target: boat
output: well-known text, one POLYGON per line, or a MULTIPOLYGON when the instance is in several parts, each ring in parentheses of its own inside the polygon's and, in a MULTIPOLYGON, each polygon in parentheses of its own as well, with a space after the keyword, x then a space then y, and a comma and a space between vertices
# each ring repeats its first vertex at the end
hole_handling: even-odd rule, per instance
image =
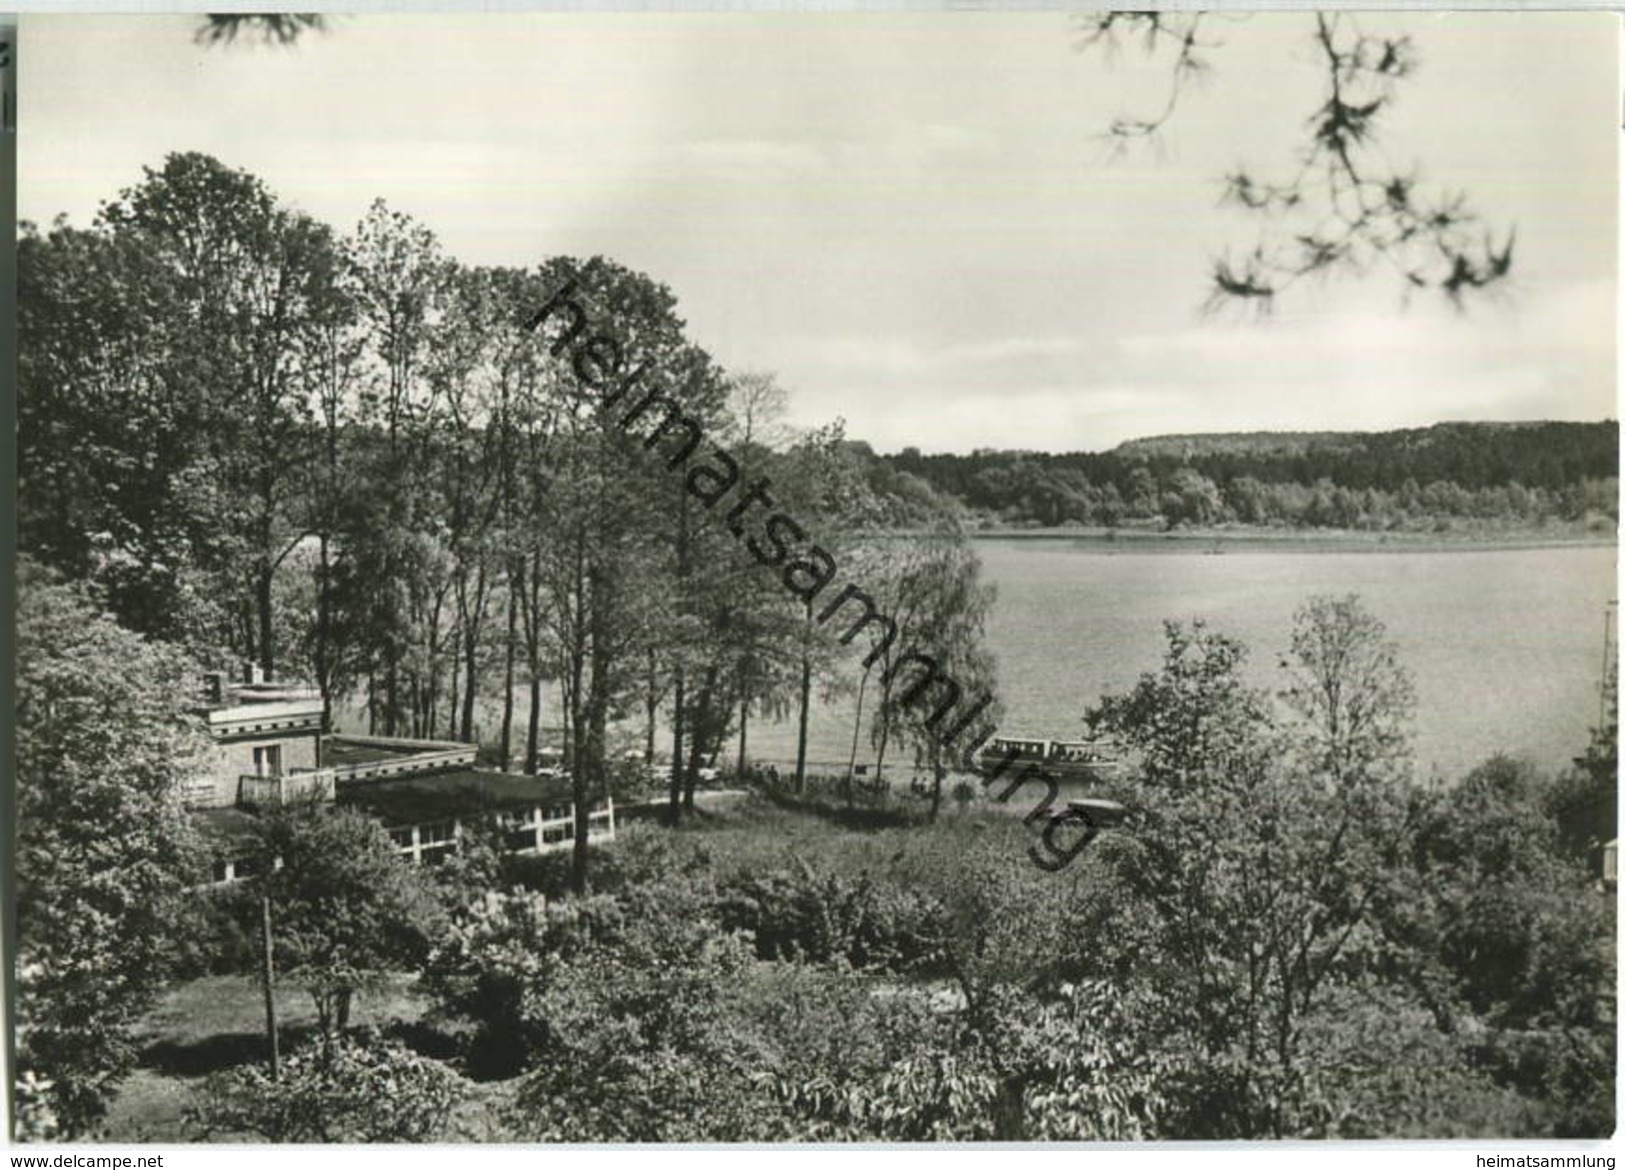
POLYGON ((1028 765, 1039 765, 1058 780, 1104 780, 1120 774, 1124 767, 1124 762, 1111 744, 1100 740, 1057 740, 998 736, 987 742, 977 754, 976 761, 980 770, 989 775, 997 771, 1007 775, 1028 765))

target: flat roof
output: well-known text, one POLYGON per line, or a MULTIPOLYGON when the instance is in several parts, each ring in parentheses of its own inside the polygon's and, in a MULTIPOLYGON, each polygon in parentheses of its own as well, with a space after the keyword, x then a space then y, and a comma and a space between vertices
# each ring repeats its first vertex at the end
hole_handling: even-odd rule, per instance
POLYGON ((321 755, 323 766, 334 766, 369 763, 398 758, 404 755, 416 754, 415 750, 390 748, 370 743, 364 744, 347 742, 337 737, 329 736, 323 738, 321 755))
POLYGON ((374 782, 340 783, 336 798, 338 805, 363 811, 391 825, 418 824, 478 813, 525 808, 540 804, 569 802, 572 797, 571 784, 565 780, 463 768, 422 775, 384 779, 374 782))
POLYGON ((373 763, 441 753, 473 753, 474 745, 453 741, 410 739, 402 737, 374 736, 343 733, 331 733, 323 738, 323 766, 373 763))

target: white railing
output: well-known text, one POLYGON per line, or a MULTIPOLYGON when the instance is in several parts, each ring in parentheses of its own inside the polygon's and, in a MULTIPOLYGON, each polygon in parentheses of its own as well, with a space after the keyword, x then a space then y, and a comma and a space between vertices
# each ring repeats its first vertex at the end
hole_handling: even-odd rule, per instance
MULTIPOLYGON (((508 852, 526 854, 550 852, 571 847, 574 839, 574 808, 568 805, 565 815, 550 817, 546 815, 549 806, 538 806, 499 816, 498 824, 506 836, 508 852)), ((454 819, 407 826, 398 826, 390 830, 400 853, 418 862, 455 851, 463 834, 463 821, 454 819)), ((588 813, 588 840, 594 843, 615 840, 614 804, 611 798, 604 807, 588 813)))
POLYGON ((331 801, 334 797, 336 779, 333 768, 297 771, 275 776, 262 776, 255 774, 239 774, 237 805, 249 808, 274 807, 301 800, 331 801))

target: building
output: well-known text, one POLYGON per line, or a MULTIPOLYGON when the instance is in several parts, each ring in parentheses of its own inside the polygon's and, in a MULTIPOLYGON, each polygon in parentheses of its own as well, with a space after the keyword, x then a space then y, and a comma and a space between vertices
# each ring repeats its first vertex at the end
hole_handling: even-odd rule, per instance
MULTIPOLYGON (((323 733, 323 706, 319 694, 306 688, 264 681, 253 667, 245 667, 241 682, 227 683, 221 674, 206 676, 201 714, 215 748, 209 773, 188 794, 188 801, 214 856, 214 882, 227 882, 250 876, 256 819, 266 810, 302 800, 356 809, 382 822, 402 853, 420 863, 435 863, 456 850, 459 839, 476 824, 496 824, 508 849, 523 854, 570 847, 573 840, 575 811, 569 781, 560 775, 530 776, 479 769, 474 745, 443 741, 323 733)), ((614 801, 607 798, 588 812, 588 839, 612 841, 615 831, 614 801)))
POLYGON ((189 804, 197 808, 223 808, 237 805, 247 790, 251 798, 266 790, 255 786, 281 778, 312 773, 318 769, 324 708, 318 692, 263 681, 257 667, 246 666, 241 683, 228 684, 221 673, 205 675, 204 702, 196 711, 204 718, 214 748, 209 775, 186 796, 189 804))

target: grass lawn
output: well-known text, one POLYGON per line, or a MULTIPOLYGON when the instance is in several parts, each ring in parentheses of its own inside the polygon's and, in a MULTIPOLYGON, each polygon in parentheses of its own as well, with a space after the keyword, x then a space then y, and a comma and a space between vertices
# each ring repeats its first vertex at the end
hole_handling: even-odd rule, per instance
MULTIPOLYGON (((180 1120, 195 1091, 211 1072, 267 1059, 263 997, 255 979, 233 975, 200 978, 173 988, 141 1024, 134 1039, 142 1051, 137 1069, 123 1084, 98 1138, 110 1142, 171 1142, 188 1140, 180 1120)), ((385 987, 358 997, 352 1009, 352 1024, 387 1029, 416 1026, 429 1005, 415 990, 415 975, 393 974, 385 987)), ((284 987, 276 995, 281 1047, 285 1052, 313 1033, 316 1012, 309 996, 296 987, 284 987)))

